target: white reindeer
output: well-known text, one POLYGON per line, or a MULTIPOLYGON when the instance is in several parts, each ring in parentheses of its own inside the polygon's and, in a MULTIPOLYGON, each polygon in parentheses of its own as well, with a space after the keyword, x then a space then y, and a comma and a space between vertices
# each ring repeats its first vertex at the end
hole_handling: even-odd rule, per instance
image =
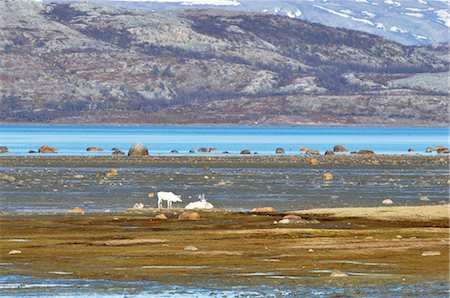
POLYGON ((157 200, 159 210, 160 209, 163 208, 163 201, 166 201, 167 203, 167 209, 172 208, 173 201, 174 202, 182 202, 181 197, 180 195, 175 195, 175 194, 171 192, 167 192, 161 191, 157 193, 158 202, 157 200))
POLYGON ((204 193, 198 196, 199 200, 199 201, 194 202, 190 202, 185 208, 186 209, 211 209, 215 207, 210 203, 206 201, 204 193))

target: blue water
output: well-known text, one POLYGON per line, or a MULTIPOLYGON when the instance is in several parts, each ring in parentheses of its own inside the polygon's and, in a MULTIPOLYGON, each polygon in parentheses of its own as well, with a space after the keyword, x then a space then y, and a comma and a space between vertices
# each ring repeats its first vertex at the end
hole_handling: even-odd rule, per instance
POLYGON ((336 144, 343 145, 351 151, 366 149, 374 150, 377 154, 406 154, 409 148, 415 149, 417 154, 423 154, 426 148, 438 145, 448 146, 449 140, 449 128, 403 128, 349 127, 178 127, 156 126, 36 126, 2 125, 0 129, 0 146, 8 146, 11 155, 28 155, 28 151, 32 149, 37 150, 42 144, 57 147, 59 155, 111 155, 111 148, 116 147, 126 152, 133 143, 144 143, 149 149, 151 155, 171 155, 170 150, 178 150, 180 155, 186 155, 190 149, 196 150, 201 147, 215 147, 219 149, 214 155, 220 155, 223 151, 227 151, 231 154, 237 154, 245 148, 263 155, 272 155, 277 147, 285 148, 287 154, 299 154, 299 147, 302 146, 323 152, 332 148, 336 144), (99 153, 95 152, 86 152, 86 147, 102 147, 105 151, 99 153))

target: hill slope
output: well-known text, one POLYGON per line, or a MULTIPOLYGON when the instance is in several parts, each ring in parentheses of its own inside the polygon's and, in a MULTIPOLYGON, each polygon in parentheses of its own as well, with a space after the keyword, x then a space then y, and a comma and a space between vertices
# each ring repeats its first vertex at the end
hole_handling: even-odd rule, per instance
POLYGON ((219 11, 185 11, 153 13, 147 11, 129 10, 85 3, 63 4, 45 4, 21 0, 7 0, 0 3, 4 24, 1 29, 0 48, 0 115, 3 121, 50 121, 62 123, 77 122, 196 124, 292 124, 368 124, 441 125, 447 122, 448 88, 436 86, 433 80, 414 79, 418 73, 430 73, 445 80, 449 65, 429 51, 405 46, 365 33, 334 28, 278 16, 219 11))

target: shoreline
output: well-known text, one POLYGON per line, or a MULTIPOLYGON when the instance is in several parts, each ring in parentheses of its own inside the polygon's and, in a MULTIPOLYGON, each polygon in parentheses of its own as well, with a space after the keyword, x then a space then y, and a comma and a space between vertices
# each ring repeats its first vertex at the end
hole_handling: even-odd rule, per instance
POLYGON ((0 166, 4 167, 25 166, 91 166, 95 167, 106 166, 110 167, 117 166, 174 166, 197 167, 211 166, 244 167, 284 167, 317 168, 329 167, 334 168, 380 168, 384 167, 391 168, 449 168, 449 155, 435 155, 431 156, 415 155, 338 155, 325 156, 284 155, 267 155, 211 156, 206 154, 199 156, 142 156, 138 157, 120 156, 65 156, 61 155, 29 156, 0 156, 0 166))

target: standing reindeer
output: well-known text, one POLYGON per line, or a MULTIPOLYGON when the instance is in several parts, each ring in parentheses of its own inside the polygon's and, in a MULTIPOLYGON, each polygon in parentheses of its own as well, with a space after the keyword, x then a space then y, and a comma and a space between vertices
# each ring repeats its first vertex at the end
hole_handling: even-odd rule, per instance
POLYGON ((168 209, 172 208, 173 201, 174 202, 182 202, 181 197, 180 195, 175 195, 175 194, 171 192, 167 192, 161 191, 162 192, 158 192, 157 195, 158 201, 157 201, 159 210, 160 209, 163 208, 163 201, 166 201, 167 203, 167 207, 168 209))

